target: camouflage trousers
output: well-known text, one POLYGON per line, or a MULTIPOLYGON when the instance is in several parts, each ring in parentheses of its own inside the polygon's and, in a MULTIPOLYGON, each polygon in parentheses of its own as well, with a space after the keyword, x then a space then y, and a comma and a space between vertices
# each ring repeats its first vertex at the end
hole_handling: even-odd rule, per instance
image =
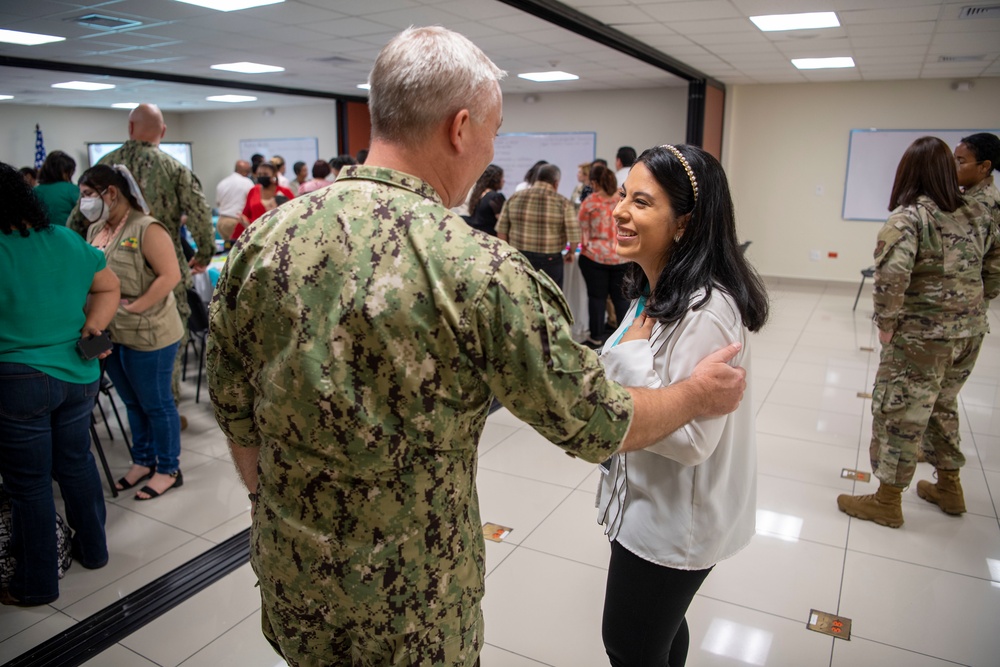
POLYGON ((189 324, 190 308, 188 302, 186 281, 182 279, 173 290, 176 304, 183 326, 183 336, 180 341, 174 363, 171 386, 175 404, 179 404, 181 396, 180 389, 180 380, 182 373, 183 365, 182 361, 187 342, 189 338, 189 324))
POLYGON ((960 441, 957 397, 975 364, 984 336, 946 340, 924 339, 895 334, 889 344, 883 346, 872 398, 873 421, 870 454, 873 472, 878 479, 888 484, 905 487, 909 485, 915 473, 917 448, 923 450, 926 460, 939 469, 954 470, 963 466, 966 460, 959 447, 960 441))

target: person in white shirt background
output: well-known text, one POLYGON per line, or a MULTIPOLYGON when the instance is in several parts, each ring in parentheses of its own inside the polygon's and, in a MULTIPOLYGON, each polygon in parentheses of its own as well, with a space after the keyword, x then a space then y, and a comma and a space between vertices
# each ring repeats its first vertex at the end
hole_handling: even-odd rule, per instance
POLYGON ((748 331, 758 331, 768 318, 768 298, 761 279, 739 251, 732 200, 725 174, 717 159, 696 147, 665 145, 646 150, 631 169, 614 212, 619 256, 633 261, 624 290, 633 303, 618 330, 608 340, 601 355, 609 377, 623 384, 659 388, 689 377, 697 361, 710 351, 738 341, 744 346, 732 363, 747 368, 747 393, 736 412, 719 418, 697 419, 643 451, 616 454, 602 465, 597 515, 612 543, 602 633, 611 665, 685 665, 689 638, 685 615, 690 602, 714 565, 748 545, 755 532, 756 454, 748 331))
POLYGON ((237 223, 246 201, 247 194, 254 184, 250 178, 251 166, 249 162, 244 160, 239 160, 235 163, 234 172, 219 182, 216 188, 215 204, 218 214, 217 230, 222 239, 229 239, 237 223))
POLYGON ((619 184, 624 184, 629 172, 636 160, 636 150, 630 146, 622 146, 617 150, 615 161, 616 179, 619 184))

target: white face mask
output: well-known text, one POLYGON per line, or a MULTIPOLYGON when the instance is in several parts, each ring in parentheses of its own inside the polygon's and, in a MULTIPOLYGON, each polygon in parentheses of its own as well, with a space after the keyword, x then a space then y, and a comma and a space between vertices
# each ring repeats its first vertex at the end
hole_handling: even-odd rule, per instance
POLYGON ((109 216, 109 210, 100 196, 94 196, 90 197, 81 197, 79 204, 80 213, 92 223, 99 223, 107 221, 109 216))

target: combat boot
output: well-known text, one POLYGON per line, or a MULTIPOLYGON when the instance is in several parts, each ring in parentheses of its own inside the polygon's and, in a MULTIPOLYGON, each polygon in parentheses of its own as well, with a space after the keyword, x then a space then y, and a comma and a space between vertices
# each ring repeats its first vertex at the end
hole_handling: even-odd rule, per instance
POLYGON ((917 483, 917 495, 926 501, 936 504, 946 513, 952 515, 959 515, 966 512, 963 490, 960 482, 958 470, 939 470, 934 473, 937 480, 936 484, 922 480, 917 483))
POLYGON ((895 528, 900 527, 904 522, 901 507, 901 494, 904 489, 881 483, 875 494, 854 496, 844 494, 839 496, 837 500, 839 509, 849 515, 860 519, 873 521, 880 525, 895 528))

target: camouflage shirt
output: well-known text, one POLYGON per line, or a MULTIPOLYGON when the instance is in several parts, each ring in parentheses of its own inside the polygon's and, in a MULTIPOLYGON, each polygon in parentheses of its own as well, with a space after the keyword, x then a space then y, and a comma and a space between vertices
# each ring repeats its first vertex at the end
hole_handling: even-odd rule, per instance
MULTIPOLYGON (((192 284, 190 270, 181 245, 179 232, 183 213, 188 216, 186 224, 198 248, 196 258, 200 264, 207 266, 215 252, 214 233, 212 226, 211 211, 205 199, 199 180, 189 169, 153 144, 130 139, 120 147, 100 159, 99 164, 111 165, 124 164, 134 176, 150 209, 150 215, 164 224, 173 240, 183 278, 182 283, 189 288, 192 284)), ((79 211, 78 205, 73 210, 66 224, 84 236, 89 223, 79 211)))
POLYGON ((291 622, 295 649, 333 665, 342 652, 378 653, 385 637, 407 634, 406 644, 466 641, 477 648, 452 664, 472 664, 481 645, 479 604, 484 588, 484 546, 475 485, 477 446, 493 396, 565 451, 597 463, 617 449, 629 426, 633 407, 627 391, 606 379, 597 355, 571 341, 568 309, 559 289, 508 245, 473 229, 445 208, 429 183, 383 167, 346 167, 334 185, 294 200, 263 216, 238 240, 221 274, 212 307, 207 371, 217 420, 236 445, 260 447, 258 501, 254 517, 253 559, 266 609, 278 609, 291 622))
POLYGON ((989 329, 986 312, 989 301, 1000 293, 1000 242, 996 227, 981 205, 971 202, 951 213, 942 212, 929 197, 920 196, 916 205, 896 207, 880 231, 875 254, 874 319, 880 330, 902 333, 921 338, 947 339, 968 337, 987 333, 989 329))
POLYGON ((989 175, 979 183, 972 187, 965 190, 965 197, 973 200, 983 205, 991 216, 995 225, 1000 225, 1000 192, 995 185, 993 175, 989 175))

